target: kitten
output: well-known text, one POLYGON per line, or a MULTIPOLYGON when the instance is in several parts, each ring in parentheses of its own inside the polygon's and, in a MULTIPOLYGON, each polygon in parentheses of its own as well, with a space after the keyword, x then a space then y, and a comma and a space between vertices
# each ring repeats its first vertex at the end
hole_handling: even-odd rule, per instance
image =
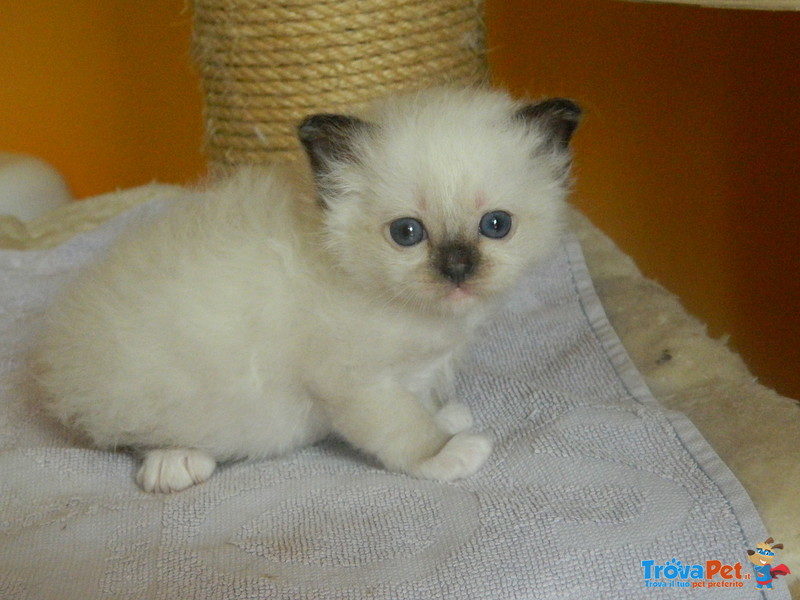
POLYGON ((136 480, 147 491, 172 492, 208 479, 219 461, 273 456, 336 434, 390 469, 440 481, 470 476, 486 461, 492 447, 488 436, 473 431, 470 410, 453 400, 454 365, 478 325, 485 321, 524 271, 558 244, 569 174, 569 141, 581 112, 571 100, 555 99, 520 105, 501 92, 478 89, 435 89, 380 101, 359 117, 327 114, 308 117, 297 130, 309 160, 296 174, 279 168, 246 169, 200 193, 187 192, 160 217, 125 234, 58 299, 49 311, 35 365, 51 413, 102 448, 134 448, 144 456, 136 480))

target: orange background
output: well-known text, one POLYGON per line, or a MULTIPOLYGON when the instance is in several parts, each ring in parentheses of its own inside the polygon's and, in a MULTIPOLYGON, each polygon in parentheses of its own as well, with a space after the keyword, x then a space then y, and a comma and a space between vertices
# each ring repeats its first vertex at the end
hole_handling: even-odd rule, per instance
POLYGON ((190 51, 191 14, 186 0, 0 0, 0 150, 33 154, 50 162, 65 175, 76 197, 80 198, 153 181, 182 182, 195 179, 205 169, 202 153, 202 103, 199 80, 193 68, 190 51))
MULTIPOLYGON (((519 95, 563 95, 579 99, 588 114, 576 141, 578 179, 575 202, 653 277, 678 294, 690 311, 708 323, 711 335, 731 334, 731 342, 763 382, 800 399, 800 247, 794 235, 800 230, 800 57, 800 13, 731 11, 607 0, 487 0, 490 57, 495 81, 519 95)), ((0 150, 33 154, 50 162, 65 175, 78 198, 155 181, 192 183, 203 174, 201 92, 190 54, 191 15, 186 0, 0 0, 0 150)))

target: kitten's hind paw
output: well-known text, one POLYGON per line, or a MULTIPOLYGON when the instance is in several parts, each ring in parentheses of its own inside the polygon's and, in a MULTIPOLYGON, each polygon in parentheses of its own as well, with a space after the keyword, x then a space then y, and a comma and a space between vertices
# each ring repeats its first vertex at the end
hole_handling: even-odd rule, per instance
POLYGON ((201 451, 186 449, 162 449, 149 451, 145 454, 143 462, 137 473, 137 482, 144 491, 166 493, 177 492, 207 480, 214 471, 216 463, 213 458, 201 451))
POLYGON ((442 407, 435 415, 435 421, 447 434, 454 435, 466 431, 472 428, 473 424, 473 418, 470 410, 466 405, 455 402, 450 402, 442 407))
POLYGON ((416 468, 412 469, 411 474, 421 478, 445 481, 450 481, 467 477, 473 474, 484 464, 492 449, 492 443, 488 437, 480 434, 458 433, 452 437, 436 455, 420 463, 416 468))

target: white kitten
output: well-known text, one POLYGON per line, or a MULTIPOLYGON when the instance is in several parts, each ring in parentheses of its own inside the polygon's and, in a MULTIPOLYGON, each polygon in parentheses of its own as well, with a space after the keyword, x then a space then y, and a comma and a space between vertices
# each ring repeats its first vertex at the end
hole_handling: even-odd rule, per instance
POLYGON ((437 89, 381 101, 360 117, 333 115, 310 116, 298 129, 312 168, 294 174, 274 168, 262 171, 247 169, 199 194, 188 192, 159 218, 124 235, 101 261, 89 268, 52 307, 36 360, 38 378, 47 393, 49 408, 59 420, 83 432, 100 448, 130 447, 144 452, 137 481, 147 491, 174 492, 209 478, 217 461, 273 456, 316 441, 334 432, 390 469, 426 478, 452 480, 473 474, 485 461, 492 445, 485 435, 470 432, 473 417, 465 406, 452 402, 454 360, 521 273, 555 246, 560 229, 570 161, 568 143, 581 114, 574 102, 558 99, 527 105, 516 103, 503 93, 484 90, 437 89))

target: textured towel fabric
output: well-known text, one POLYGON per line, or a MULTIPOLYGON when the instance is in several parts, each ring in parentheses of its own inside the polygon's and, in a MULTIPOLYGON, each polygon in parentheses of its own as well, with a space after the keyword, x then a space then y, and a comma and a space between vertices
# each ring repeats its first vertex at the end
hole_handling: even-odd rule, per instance
POLYGON ((133 479, 136 466, 130 455, 89 449, 41 413, 24 370, 24 357, 37 328, 37 313, 83 264, 94 259, 131 219, 158 209, 158 202, 137 208, 50 251, 0 251, 0 598, 18 600, 367 599, 672 598, 692 592, 707 598, 789 598, 782 580, 770 591, 757 590, 745 550, 768 536, 742 488, 685 417, 663 410, 651 396, 608 323, 596 297, 577 242, 569 235, 550 260, 533 271, 509 300, 503 313, 483 330, 459 385, 460 395, 472 408, 479 428, 494 435, 495 449, 484 469, 465 481, 445 485, 386 472, 342 444, 331 440, 275 460, 222 466, 206 484, 171 496, 151 495, 138 490, 133 479))

